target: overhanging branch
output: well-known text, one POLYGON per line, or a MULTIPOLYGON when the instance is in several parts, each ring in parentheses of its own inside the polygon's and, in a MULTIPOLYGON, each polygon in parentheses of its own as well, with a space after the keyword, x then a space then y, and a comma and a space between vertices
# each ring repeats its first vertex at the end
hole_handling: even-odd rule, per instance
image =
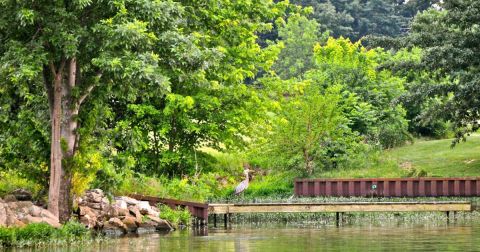
POLYGON ((85 91, 80 97, 78 101, 78 106, 80 106, 84 101, 91 93, 95 87, 98 83, 98 82, 102 76, 102 74, 100 71, 96 76, 94 82, 90 85, 89 85, 85 91))

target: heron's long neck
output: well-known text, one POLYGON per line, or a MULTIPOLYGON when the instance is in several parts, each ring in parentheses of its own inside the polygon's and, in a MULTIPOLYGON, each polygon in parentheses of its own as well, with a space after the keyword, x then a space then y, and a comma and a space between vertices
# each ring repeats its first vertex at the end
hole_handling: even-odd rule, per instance
POLYGON ((248 184, 249 180, 249 176, 248 173, 245 173, 246 176, 245 180, 248 184))

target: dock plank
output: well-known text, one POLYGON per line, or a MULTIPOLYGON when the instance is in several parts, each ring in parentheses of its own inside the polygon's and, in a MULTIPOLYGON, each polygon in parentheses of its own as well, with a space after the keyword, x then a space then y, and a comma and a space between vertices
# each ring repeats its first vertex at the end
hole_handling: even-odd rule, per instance
POLYGON ((472 211, 472 206, 470 202, 462 202, 456 201, 458 202, 360 202, 322 203, 269 203, 247 204, 209 204, 208 209, 209 214, 247 213, 299 213, 334 212, 437 212, 460 211, 472 211))

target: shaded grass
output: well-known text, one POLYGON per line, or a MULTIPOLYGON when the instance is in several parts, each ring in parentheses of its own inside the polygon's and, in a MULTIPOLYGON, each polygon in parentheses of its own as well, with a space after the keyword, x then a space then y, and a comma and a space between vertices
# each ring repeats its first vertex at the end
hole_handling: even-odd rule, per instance
POLYGON ((416 177, 420 172, 425 173, 424 176, 433 177, 473 177, 480 176, 480 134, 475 134, 467 138, 467 142, 463 142, 452 148, 451 145, 453 139, 433 140, 417 140, 415 143, 401 147, 383 151, 377 163, 369 167, 352 167, 348 169, 327 171, 319 173, 319 177, 330 178, 366 178, 389 177, 416 177))

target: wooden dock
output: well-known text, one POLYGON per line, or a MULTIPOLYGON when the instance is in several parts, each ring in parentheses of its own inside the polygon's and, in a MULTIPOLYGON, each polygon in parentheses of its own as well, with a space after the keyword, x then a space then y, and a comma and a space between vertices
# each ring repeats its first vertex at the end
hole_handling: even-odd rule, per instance
POLYGON ((213 203, 209 204, 197 202, 192 202, 161 198, 149 196, 133 194, 129 196, 138 200, 147 201, 152 205, 163 204, 167 205, 174 209, 179 208, 188 209, 194 218, 195 221, 194 226, 202 226, 207 224, 209 215, 213 215, 213 222, 215 227, 217 223, 217 215, 224 215, 224 224, 226 227, 232 214, 271 213, 336 213, 336 222, 339 223, 339 218, 340 214, 348 212, 445 212, 448 220, 451 212, 470 211, 474 210, 471 201, 433 201, 427 202, 423 201, 409 202, 335 202, 305 203, 286 203, 282 202, 274 203, 256 203, 234 204, 217 204, 213 203))
POLYGON ((328 212, 436 212, 459 211, 471 211, 472 209, 471 203, 466 201, 453 201, 451 202, 349 202, 327 203, 263 203, 241 204, 208 204, 208 210, 209 214, 247 213, 305 213, 328 212))
POLYGON ((445 212, 449 219, 450 212, 467 211, 472 211, 472 207, 471 202, 465 201, 443 201, 439 202, 346 202, 324 203, 261 203, 239 204, 208 204, 208 211, 209 215, 213 214, 214 220, 214 226, 216 226, 217 214, 223 214, 225 225, 228 224, 231 214, 261 213, 336 213, 337 225, 339 220, 339 214, 347 212, 445 212))

